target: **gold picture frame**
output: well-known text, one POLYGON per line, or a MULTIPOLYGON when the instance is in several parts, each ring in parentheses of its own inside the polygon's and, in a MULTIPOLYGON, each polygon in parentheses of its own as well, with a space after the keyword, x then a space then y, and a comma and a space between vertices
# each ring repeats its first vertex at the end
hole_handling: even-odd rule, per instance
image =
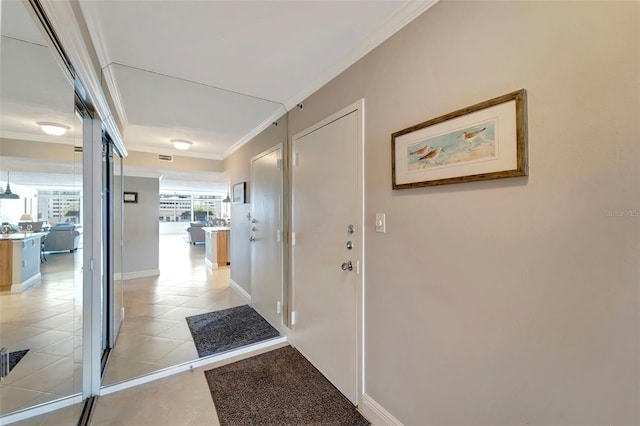
POLYGON ((392 186, 394 190, 521 176, 528 175, 527 150, 527 126, 526 91, 522 89, 421 123, 391 134, 392 158, 392 186))

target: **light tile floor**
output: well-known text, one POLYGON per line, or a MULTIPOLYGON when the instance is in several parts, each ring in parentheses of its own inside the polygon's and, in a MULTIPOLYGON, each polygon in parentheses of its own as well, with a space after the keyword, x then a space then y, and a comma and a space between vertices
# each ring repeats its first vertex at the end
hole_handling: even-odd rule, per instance
POLYGON ((164 368, 197 359, 198 355, 185 318, 194 315, 228 308, 248 303, 245 298, 229 286, 230 268, 226 267, 210 270, 205 267, 205 245, 193 245, 186 243, 183 235, 166 235, 161 237, 160 254, 161 276, 125 281, 124 289, 125 320, 121 328, 103 379, 103 384, 111 384, 127 380, 164 368))
POLYGON ((0 292, 0 346, 8 348, 10 352, 25 349, 30 350, 4 380, 0 383, 0 415, 30 406, 50 401, 79 392, 81 388, 82 336, 82 311, 80 303, 82 296, 81 252, 47 254, 47 261, 41 265, 42 278, 39 283, 21 293, 0 292))
MULTIPOLYGON (((91 421, 92 426, 120 425, 125 426, 197 426, 206 425, 215 426, 220 424, 216 412, 212 397, 203 372, 215 367, 207 366, 177 374, 166 378, 100 397, 97 401, 91 421)), ((80 414, 81 406, 75 405, 13 424, 17 426, 50 426, 75 425, 80 414)), ((243 354, 216 364, 216 367, 285 346, 286 342, 270 348, 259 350, 251 354, 243 354)))
MULTIPOLYGON (((208 271, 204 264, 204 245, 188 245, 182 235, 167 235, 160 238, 160 276, 124 282, 125 319, 103 379, 104 384, 116 383, 197 358, 197 353, 184 317, 245 304, 247 300, 229 286, 229 267, 208 271)), ((14 350, 29 348, 29 352, 0 385, 0 415, 79 392, 81 381, 81 310, 77 301, 81 301, 81 252, 74 254, 50 254, 42 266, 43 282, 20 294, 0 293, 0 344, 14 350)))

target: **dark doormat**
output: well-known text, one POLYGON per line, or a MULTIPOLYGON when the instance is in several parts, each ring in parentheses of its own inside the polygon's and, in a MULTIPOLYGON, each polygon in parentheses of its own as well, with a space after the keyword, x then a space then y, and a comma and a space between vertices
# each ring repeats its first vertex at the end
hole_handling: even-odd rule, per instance
POLYGON ((308 361, 294 348, 289 346, 204 372, 206 377, 221 425, 337 425, 362 426, 370 424, 344 396, 308 361))
POLYGON ((279 332, 252 308, 247 305, 188 317, 186 319, 197 350, 200 357, 203 357, 223 352, 279 336, 279 332))

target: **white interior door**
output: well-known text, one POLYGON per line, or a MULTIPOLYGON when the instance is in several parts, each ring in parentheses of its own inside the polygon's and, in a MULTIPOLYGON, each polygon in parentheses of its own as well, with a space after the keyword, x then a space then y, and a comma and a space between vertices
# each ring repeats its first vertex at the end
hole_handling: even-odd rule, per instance
POLYGON ((362 102, 359 102, 294 137, 293 194, 292 228, 294 233, 292 264, 293 280, 293 305, 295 322, 293 326, 293 343, 341 392, 357 405, 360 392, 360 378, 362 278, 361 264, 363 241, 362 217, 363 213, 362 178, 362 102))
POLYGON ((282 149, 279 145, 253 158, 251 164, 251 204, 252 208, 251 221, 251 306, 280 332, 281 326, 282 274, 282 249, 281 236, 282 216, 281 212, 282 200, 282 168, 281 163, 282 149))

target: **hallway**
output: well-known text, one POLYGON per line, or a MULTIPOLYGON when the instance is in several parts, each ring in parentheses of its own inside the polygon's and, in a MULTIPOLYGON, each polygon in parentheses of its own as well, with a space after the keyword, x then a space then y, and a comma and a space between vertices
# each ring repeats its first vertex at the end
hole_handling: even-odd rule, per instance
MULTIPOLYGON (((103 385, 116 383, 199 358, 184 317, 237 306, 249 302, 229 286, 229 267, 208 271, 204 264, 204 245, 189 245, 182 234, 160 236, 160 276, 124 281, 125 320, 103 377, 103 385)), ((73 254, 65 253, 47 254, 47 261, 42 264, 42 281, 22 293, 1 293, 0 298, 0 343, 11 351, 26 349, 30 350, 4 380, 0 386, 0 415, 80 392, 82 377, 82 277, 81 268, 82 250, 73 254)))

